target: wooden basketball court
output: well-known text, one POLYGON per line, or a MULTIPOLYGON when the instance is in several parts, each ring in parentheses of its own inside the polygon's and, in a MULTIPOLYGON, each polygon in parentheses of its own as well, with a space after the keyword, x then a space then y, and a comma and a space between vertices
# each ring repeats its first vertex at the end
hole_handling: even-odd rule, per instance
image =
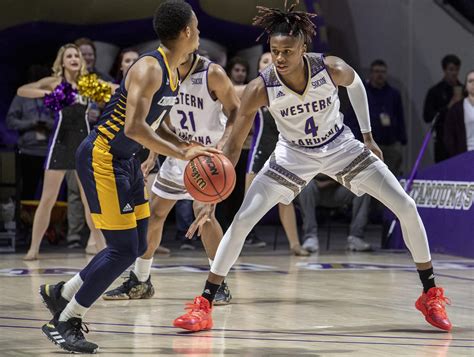
MULTIPOLYGON (((172 327, 172 320, 183 312, 184 303, 202 291, 208 267, 204 255, 194 253, 192 258, 184 255, 156 259, 152 279, 157 294, 151 300, 119 301, 98 301, 85 318, 91 331, 86 337, 100 346, 99 353, 109 356, 131 355, 140 356, 178 355, 183 356, 421 356, 431 357, 474 355, 474 261, 450 256, 434 255, 438 284, 443 286, 453 303, 447 310, 455 328, 451 333, 442 332, 428 325, 413 305, 420 292, 420 283, 408 255, 404 253, 377 253, 350 254, 342 251, 303 258, 289 257, 283 251, 242 256, 228 280, 233 297, 231 305, 214 307, 215 328, 211 331, 190 334, 172 327)), ((66 280, 87 262, 84 254, 47 253, 42 255, 42 260, 28 263, 23 262, 20 254, 4 255, 0 262, 1 303, 0 328, 1 356, 51 356, 64 353, 44 337, 39 327, 51 317, 37 294, 39 284, 66 280)))

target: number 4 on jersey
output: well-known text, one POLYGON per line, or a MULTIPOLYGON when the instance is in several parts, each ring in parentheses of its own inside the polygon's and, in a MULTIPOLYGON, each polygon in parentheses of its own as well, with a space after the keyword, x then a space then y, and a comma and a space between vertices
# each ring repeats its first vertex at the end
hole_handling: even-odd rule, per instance
POLYGON ((312 134, 313 138, 317 136, 318 126, 316 125, 313 117, 311 117, 307 119, 305 125, 305 133, 308 134, 312 134))

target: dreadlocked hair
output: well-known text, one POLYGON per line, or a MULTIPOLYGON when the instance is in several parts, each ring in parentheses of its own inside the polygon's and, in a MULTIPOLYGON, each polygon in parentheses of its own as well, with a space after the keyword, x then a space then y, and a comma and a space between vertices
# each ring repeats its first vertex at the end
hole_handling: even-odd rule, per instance
POLYGON ((285 0, 283 10, 275 8, 269 8, 261 6, 256 6, 259 14, 253 18, 253 25, 265 29, 256 41, 259 41, 264 34, 268 34, 269 38, 271 34, 278 33, 287 34, 290 36, 302 36, 306 44, 312 43, 312 39, 316 34, 316 27, 311 19, 317 16, 316 14, 293 10, 299 4, 299 0, 297 0, 291 5, 287 7, 288 0, 285 0))

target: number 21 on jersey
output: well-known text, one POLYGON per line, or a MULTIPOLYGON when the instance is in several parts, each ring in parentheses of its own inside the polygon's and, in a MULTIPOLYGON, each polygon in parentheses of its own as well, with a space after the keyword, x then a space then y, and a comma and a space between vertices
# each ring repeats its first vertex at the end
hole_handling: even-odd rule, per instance
POLYGON ((188 120, 189 120, 191 127, 194 132, 196 132, 196 127, 194 117, 194 115, 192 111, 189 111, 188 115, 183 111, 182 110, 178 110, 177 113, 182 117, 180 121, 181 128, 184 130, 190 130, 187 124, 188 120))

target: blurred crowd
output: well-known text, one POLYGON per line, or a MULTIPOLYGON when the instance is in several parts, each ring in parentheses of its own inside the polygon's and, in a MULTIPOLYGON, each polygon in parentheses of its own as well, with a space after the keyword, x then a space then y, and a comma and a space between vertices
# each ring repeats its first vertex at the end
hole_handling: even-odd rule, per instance
MULTIPOLYGON (((87 252, 93 254, 99 250, 102 244, 99 240, 87 239, 93 232, 87 224, 87 208, 83 204, 73 164, 64 166, 66 189, 60 190, 61 180, 52 181, 44 174, 45 162, 49 162, 48 149, 59 138, 51 137, 58 120, 57 115, 45 106, 42 98, 28 98, 18 95, 12 101, 7 117, 8 128, 18 131, 19 137, 17 145, 17 177, 21 179, 20 191, 17 196, 24 206, 43 199, 43 205, 54 205, 59 191, 67 199, 67 229, 58 233, 58 228, 54 228, 49 217, 42 224, 49 228, 45 231, 48 238, 63 239, 70 248, 87 247, 87 252), (42 189, 43 182, 55 190, 42 189), (51 197, 42 197, 41 192, 51 197)), ((364 239, 367 225, 372 221, 379 222, 381 206, 367 196, 357 197, 345 188, 325 175, 319 175, 311 181, 290 206, 279 205, 278 214, 288 240, 291 254, 306 255, 319 250, 318 220, 324 219, 324 212, 343 214, 348 224, 347 248, 356 251, 369 251, 373 247, 364 239)), ((436 117, 434 143, 435 162, 439 162, 469 150, 474 150, 474 70, 469 72, 465 78, 459 79, 461 61, 456 55, 447 55, 441 60, 441 80, 429 89, 425 99, 423 116, 424 122, 431 123, 436 117)), ((382 58, 372 61, 365 83, 368 98, 373 136, 383 152, 385 162, 393 173, 399 177, 407 173, 403 172, 405 147, 407 140, 403 101, 399 90, 389 83, 389 66, 382 58)), ((217 216, 224 230, 229 226, 241 203, 246 190, 260 167, 254 163, 265 161, 273 150, 278 135, 268 112, 262 111, 262 122, 266 126, 262 134, 256 126, 248 137, 236 168, 237 184, 231 197, 217 206, 217 216), (259 143, 254 139, 259 136, 259 143)), ((88 73, 95 73, 104 81, 115 85, 119 84, 129 68, 139 57, 140 53, 132 48, 123 49, 117 57, 111 73, 104 73, 96 69, 97 52, 93 40, 81 37, 73 43, 78 52, 77 60, 83 62, 88 73)), ((245 59, 238 57, 231 58, 226 65, 227 72, 239 95, 250 79, 251 68, 262 69, 271 62, 271 55, 265 52, 256 63, 248 63, 245 59)), ((181 243, 172 245, 183 249, 196 250, 198 237, 189 240, 185 238, 185 233, 194 219, 191 201, 178 201, 174 214, 168 220, 175 220, 175 239, 181 243)), ((29 258, 36 258, 43 235, 35 237, 30 224, 22 223, 26 243, 30 245, 29 258)), ((95 126, 100 117, 102 106, 90 101, 81 106, 89 127, 95 126)), ((28 74, 29 83, 39 83, 52 74, 46 68, 32 65, 28 74)), ((245 246, 259 249, 271 242, 258 234, 258 227, 249 234, 245 246)), ((350 110, 344 113, 346 124, 361 138, 354 112, 350 110)), ((159 253, 168 254, 168 249, 160 246, 159 253)), ((57 59, 64 67, 66 58, 57 59)), ((201 56, 208 56, 203 50, 201 56)), ((78 129, 74 135, 81 135, 78 129)), ((71 111, 68 115, 77 115, 71 111)))

